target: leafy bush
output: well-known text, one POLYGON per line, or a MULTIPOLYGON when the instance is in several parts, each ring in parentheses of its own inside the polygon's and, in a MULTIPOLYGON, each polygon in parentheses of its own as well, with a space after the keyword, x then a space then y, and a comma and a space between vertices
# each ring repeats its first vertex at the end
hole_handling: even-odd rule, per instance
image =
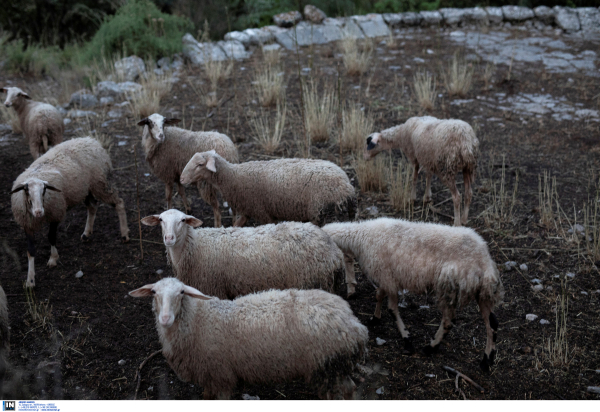
POLYGON ((153 2, 147 0, 130 0, 118 10, 114 16, 105 19, 100 28, 87 46, 84 55, 84 60, 89 61, 103 57, 109 58, 116 54, 128 55, 133 54, 143 58, 154 59, 180 52, 182 48, 182 36, 193 27, 191 23, 187 18, 161 13, 153 2))

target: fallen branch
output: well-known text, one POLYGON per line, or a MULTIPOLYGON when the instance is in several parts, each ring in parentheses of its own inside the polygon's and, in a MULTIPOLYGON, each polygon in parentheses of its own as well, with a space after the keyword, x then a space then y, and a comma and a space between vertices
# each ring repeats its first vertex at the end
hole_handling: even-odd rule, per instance
POLYGON ((467 376, 456 370, 448 366, 443 366, 444 370, 451 373, 456 374, 456 384, 458 387, 458 378, 461 377, 466 381, 473 386, 482 393, 486 392, 485 391, 484 388, 479 385, 467 376))
POLYGON ((456 391, 463 395, 463 400, 466 400, 466 396, 462 390, 459 386, 459 378, 461 375, 459 372, 456 376, 455 383, 455 387, 456 391))
POLYGON ((158 350, 150 355, 141 363, 136 372, 137 383, 135 392, 134 396, 134 400, 136 400, 139 389, 141 382, 141 371, 142 369, 149 360, 156 355, 162 352, 162 348, 161 350, 158 350))

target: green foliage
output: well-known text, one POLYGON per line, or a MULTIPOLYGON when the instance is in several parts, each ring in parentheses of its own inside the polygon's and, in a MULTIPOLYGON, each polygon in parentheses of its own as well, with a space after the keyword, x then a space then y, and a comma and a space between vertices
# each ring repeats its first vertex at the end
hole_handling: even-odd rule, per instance
POLYGON ((187 18, 161 13, 153 2, 146 0, 130 0, 120 8, 114 16, 105 19, 100 28, 87 46, 83 58, 86 62, 103 57, 109 58, 117 54, 127 55, 134 54, 142 58, 157 59, 164 56, 168 56, 181 51, 182 45, 181 38, 188 31, 192 30, 192 24, 187 18))

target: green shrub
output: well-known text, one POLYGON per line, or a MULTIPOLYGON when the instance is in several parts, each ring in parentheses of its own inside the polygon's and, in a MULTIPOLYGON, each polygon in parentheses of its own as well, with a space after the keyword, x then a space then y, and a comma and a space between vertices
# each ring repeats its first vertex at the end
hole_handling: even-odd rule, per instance
POLYGON ((114 16, 106 18, 86 48, 83 58, 86 62, 104 57, 109 58, 117 54, 126 55, 134 54, 140 57, 154 60, 182 51, 182 37, 186 32, 193 29, 191 22, 186 18, 161 13, 153 2, 147 0, 130 0, 118 10, 114 16))

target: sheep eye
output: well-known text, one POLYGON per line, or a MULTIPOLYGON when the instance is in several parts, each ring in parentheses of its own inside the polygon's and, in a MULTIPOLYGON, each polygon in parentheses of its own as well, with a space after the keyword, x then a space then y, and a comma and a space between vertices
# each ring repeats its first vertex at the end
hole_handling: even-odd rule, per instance
POLYGON ((151 290, 151 292, 153 295, 157 293, 156 292, 155 290, 151 290))
POLYGON ((182 289, 181 294, 184 294, 184 290, 183 291, 182 289))
POLYGON ((185 222, 186 220, 184 217, 181 221, 181 222, 185 222))
POLYGON ((159 221, 162 222, 163 221, 162 218, 159 217, 159 221))

